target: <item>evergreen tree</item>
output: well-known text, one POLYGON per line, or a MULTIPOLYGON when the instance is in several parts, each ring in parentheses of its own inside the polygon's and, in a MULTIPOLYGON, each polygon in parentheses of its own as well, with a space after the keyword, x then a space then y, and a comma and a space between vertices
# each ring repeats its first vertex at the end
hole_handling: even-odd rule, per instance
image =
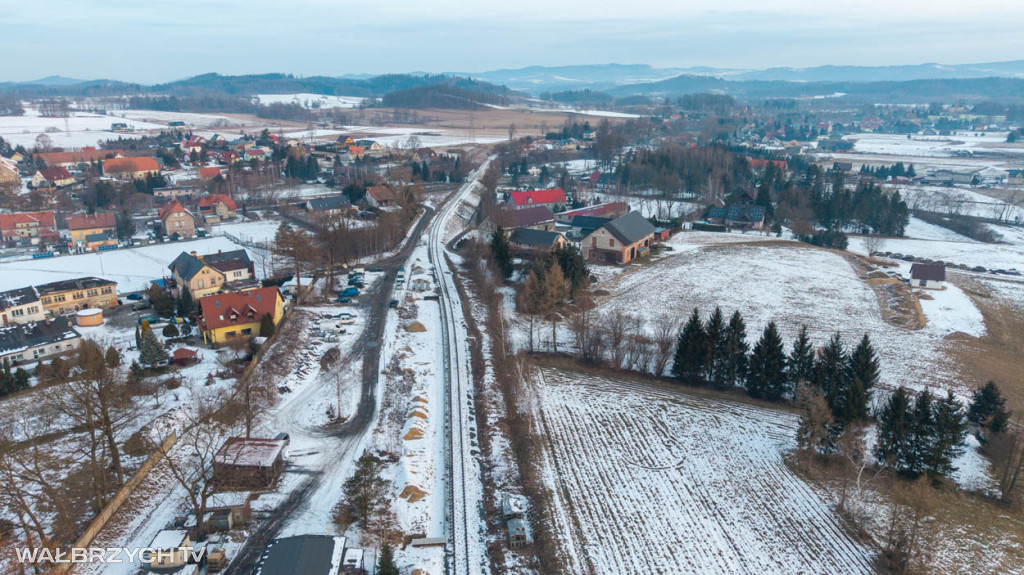
POLYGON ((135 345, 136 349, 140 348, 142 341, 141 330, 140 325, 137 324, 135 328, 135 345))
POLYGON ((704 328, 706 342, 704 366, 704 380, 720 388, 725 386, 722 377, 725 371, 724 358, 725 360, 726 329, 721 308, 717 306, 709 317, 704 328))
POLYGON ((760 339, 755 345, 749 361, 749 370, 747 380, 747 389, 749 394, 754 397, 775 400, 783 398, 787 391, 787 385, 785 373, 785 353, 783 343, 775 322, 771 321, 765 328, 760 339))
POLYGON ((725 364, 723 382, 724 387, 732 387, 738 385, 745 385, 748 369, 748 360, 749 346, 746 341, 745 323, 738 309, 733 314, 726 329, 725 344, 725 364))
POLYGON ((901 386, 891 394, 878 415, 878 432, 874 453, 877 459, 884 462, 898 470, 902 470, 907 466, 908 460, 913 457, 912 440, 915 424, 911 410, 909 394, 905 388, 901 386))
POLYGON ((983 426, 996 433, 1004 431, 1008 425, 1011 412, 1005 408, 1005 400, 995 382, 989 381, 982 387, 974 391, 967 415, 968 420, 983 426))
POLYGON ((925 471, 931 455, 936 434, 936 426, 933 409, 934 399, 930 391, 926 389, 917 395, 912 412, 913 430, 911 435, 909 455, 905 460, 905 465, 901 471, 910 478, 915 478, 925 471))
POLYGON ((500 225, 492 235, 490 247, 491 247, 492 256, 503 278, 507 279, 512 276, 513 266, 511 248, 503 229, 500 225))
POLYGON ((18 367, 14 372, 12 376, 13 380, 13 386, 14 390, 19 390, 28 389, 30 385, 29 383, 30 377, 28 372, 20 367, 18 367))
MULTIPOLYGON (((774 208, 772 202, 769 182, 766 179, 758 188, 758 189, 755 201, 755 205, 763 206, 765 209, 766 219, 770 220, 774 218, 774 208)), ((773 166, 775 165, 769 162, 768 166, 773 166)))
POLYGON ((399 575, 399 570, 394 560, 393 550, 390 544, 386 542, 382 544, 381 554, 377 571, 377 575, 399 575))
POLYGON ((164 327, 162 331, 162 335, 166 338, 173 338, 179 336, 179 331, 174 323, 169 323, 164 327))
POLYGON ((561 268, 565 278, 569 283, 570 297, 574 297, 578 290, 584 288, 589 281, 590 271, 585 261, 579 251, 569 246, 561 247, 554 251, 555 259, 561 268))
POLYGON ((822 391, 837 421, 842 424, 848 421, 846 413, 849 399, 850 380, 848 370, 848 359, 840 336, 837 332, 819 352, 819 356, 815 366, 816 378, 815 383, 822 391))
POLYGON ((807 326, 803 325, 794 342, 792 350, 787 359, 787 378, 790 386, 794 389, 802 381, 808 383, 814 382, 815 366, 814 350, 809 338, 807 326))
POLYGON ((704 362, 707 355, 707 342, 698 308, 694 308, 693 312, 679 335, 677 348, 674 358, 672 372, 674 376, 688 383, 699 383, 704 372, 704 362))
POLYGON ((109 345, 107 349, 104 356, 104 360, 107 367, 112 369, 118 367, 121 363, 121 356, 117 349, 113 345, 109 345))
POLYGON ((180 296, 177 302, 177 315, 180 317, 190 317, 195 309, 195 302, 188 286, 183 286, 180 296))
POLYGON ((152 366, 164 360, 168 359, 168 354, 153 331, 150 329, 144 331, 139 359, 142 364, 152 366))
POLYGON ((268 313, 263 315, 260 322, 259 335, 262 337, 272 337, 276 331, 276 327, 273 320, 273 316, 268 313))
POLYGON ((858 395, 855 400, 851 400, 848 410, 854 419, 866 419, 868 415, 868 408, 874 388, 879 380, 879 361, 871 343, 868 334, 865 333, 861 341, 851 354, 849 361, 849 373, 852 380, 860 386, 860 393, 850 395, 858 395))
POLYGON ((951 462, 963 454, 967 427, 964 409, 952 392, 948 391, 945 398, 934 403, 934 422, 935 434, 927 460, 927 467, 929 475, 933 477, 940 476, 949 477, 956 469, 951 462))

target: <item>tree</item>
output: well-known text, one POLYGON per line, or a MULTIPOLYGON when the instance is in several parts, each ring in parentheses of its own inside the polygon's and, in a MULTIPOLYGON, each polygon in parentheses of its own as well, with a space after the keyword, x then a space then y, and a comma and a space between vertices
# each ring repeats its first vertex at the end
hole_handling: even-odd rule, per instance
POLYGON ((105 362, 108 368, 113 369, 119 367, 121 363, 121 356, 117 349, 112 345, 107 348, 105 355, 105 362))
POLYGON ((380 475, 385 466, 381 459, 369 453, 365 453, 357 460, 355 472, 343 485, 343 498, 339 504, 339 515, 344 526, 359 522, 365 522, 370 519, 377 509, 388 504, 387 496, 389 489, 389 482, 380 475))
POLYGON ((815 383, 822 391, 837 421, 841 424, 846 423, 849 419, 847 410, 850 398, 850 379, 848 369, 848 358, 840 336, 837 332, 819 352, 815 368, 816 375, 815 383))
POLYGON ((271 337, 275 334, 276 328, 272 314, 267 313, 262 316, 260 322, 259 335, 262 337, 271 337))
POLYGON ((161 288, 157 284, 152 284, 147 293, 149 301, 156 313, 162 316, 169 316, 174 312, 175 304, 172 298, 161 288))
POLYGON ((377 575, 399 575, 399 570, 394 560, 393 549, 389 543, 385 542, 381 549, 381 554, 377 571, 377 575))
POLYGON ((750 358, 747 382, 747 391, 753 397, 774 400, 778 400, 784 397, 788 390, 785 374, 785 353, 781 337, 778 332, 775 322, 771 321, 765 328, 759 341, 755 344, 750 358))
POLYGON ((835 423, 833 417, 821 390, 806 383, 799 384, 794 393, 795 401, 802 411, 797 432, 797 444, 800 451, 805 453, 812 451, 823 454, 831 453, 835 448, 834 437, 832 433, 835 423))
POLYGON ((721 380, 723 387, 731 387, 745 384, 748 373, 748 358, 749 346, 746 342, 745 322, 737 309, 731 317, 725 333, 724 370, 721 380))
POLYGON ((578 291, 586 286, 589 281, 590 271, 586 263, 579 251, 569 246, 565 246, 556 249, 554 253, 555 259, 560 267, 565 278, 569 285, 569 297, 575 297, 578 291))
POLYGON ((127 209, 123 209, 116 217, 116 230, 118 239, 123 241, 131 239, 137 231, 137 227, 127 209))
POLYGON ((874 388, 879 380, 879 361, 871 343, 868 334, 865 333, 861 341, 851 354, 849 361, 849 375, 860 385, 860 393, 851 393, 851 399, 848 410, 853 418, 865 420, 868 416, 868 408, 874 388))
POLYGON ((704 329, 706 341, 706 356, 704 362, 705 371, 703 375, 704 380, 720 388, 724 387, 722 377, 725 371, 724 361, 726 338, 724 317, 720 307, 716 306, 706 323, 704 329))
POLYGON ((654 343, 655 347, 654 370, 655 377, 664 377, 666 368, 672 359, 675 346, 678 340, 680 326, 678 320, 669 314, 662 314, 655 319, 654 324, 654 343))
POLYGON ((973 392, 967 415, 968 420, 987 428, 995 434, 1006 430, 1009 419, 1012 413, 1005 408, 1005 400, 995 382, 989 381, 982 387, 973 392))
POLYGON ((292 268, 298 289, 302 290, 301 277, 302 266, 312 260, 315 251, 314 244, 305 232, 293 228, 287 221, 281 223, 275 235, 274 248, 274 253, 289 262, 292 268))
POLYGON ((180 317, 190 317, 195 310, 195 303, 190 290, 187 285, 182 287, 181 294, 177 301, 177 315, 180 317))
POLYGON ((672 371, 673 376, 693 384, 702 382, 702 375, 704 371, 704 365, 707 355, 707 342, 698 308, 695 308, 679 335, 672 371))
POLYGON ((787 359, 787 375, 790 386, 794 389, 802 382, 810 383, 814 380, 815 366, 814 350, 809 340, 807 326, 803 325, 793 344, 792 350, 787 359))
POLYGON ((139 361, 145 365, 153 366, 162 361, 168 359, 168 354, 153 331, 150 329, 144 331, 140 353, 139 361))
POLYGON ((179 336, 179 331, 174 323, 168 323, 162 330, 162 335, 166 338, 173 338, 179 336))
POLYGON ((511 277, 513 271, 511 247, 503 229, 500 225, 492 234, 490 246, 493 259, 504 279, 511 277))
POLYGON ((935 436, 931 444, 927 459, 928 474, 933 477, 941 476, 948 477, 957 469, 951 463, 964 453, 964 443, 966 435, 966 420, 963 407, 951 391, 948 391, 946 397, 934 403, 934 422, 935 436))
POLYGON ((910 402, 909 392, 902 385, 891 394, 878 415, 878 424, 877 439, 874 451, 875 457, 890 466, 901 471, 908 469, 913 465, 914 454, 913 445, 913 436, 915 429, 915 421, 910 402))
POLYGON ((557 323, 561 319, 560 310, 561 306, 568 294, 568 286, 561 269, 557 261, 552 261, 551 265, 543 274, 542 296, 544 300, 541 308, 545 310, 545 314, 551 323, 552 335, 552 352, 557 354, 557 323))

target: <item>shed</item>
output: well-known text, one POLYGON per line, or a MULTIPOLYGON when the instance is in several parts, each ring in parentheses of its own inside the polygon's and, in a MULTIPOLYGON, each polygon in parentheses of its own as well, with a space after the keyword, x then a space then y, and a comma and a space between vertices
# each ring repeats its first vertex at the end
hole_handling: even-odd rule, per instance
POLYGON ((507 520, 506 524, 508 532, 509 544, 511 548, 519 548, 533 543, 532 537, 524 519, 514 518, 507 520))
POLYGON ((223 485, 265 487, 273 484, 284 468, 284 449, 287 443, 283 440, 262 438, 229 437, 213 459, 214 478, 223 485))
POLYGON ((946 280, 946 271, 944 266, 940 265, 915 263, 911 266, 910 273, 910 286, 926 289, 944 289, 944 283, 946 280))
POLYGON ((526 509, 526 497, 519 495, 506 495, 502 501, 502 507, 503 517, 506 519, 510 519, 517 518, 521 519, 525 517, 526 509))
POLYGON ((344 553, 341 572, 346 575, 366 575, 366 571, 364 567, 364 550, 361 548, 347 548, 344 553))

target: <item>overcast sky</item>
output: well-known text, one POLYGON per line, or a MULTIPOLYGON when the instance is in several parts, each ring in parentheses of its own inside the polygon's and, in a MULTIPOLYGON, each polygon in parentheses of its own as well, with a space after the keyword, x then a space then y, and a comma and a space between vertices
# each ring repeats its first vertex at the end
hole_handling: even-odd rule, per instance
POLYGON ((1024 59, 1024 0, 844 0, 716 0, 712 1, 664 0, 417 0, 0 0, 0 53, 5 55, 0 80, 25 81, 53 75, 87 79, 106 78, 147 83, 167 81, 209 72, 226 74, 284 72, 304 75, 401 72, 472 72, 537 65, 644 63, 662 67, 708 66, 737 68, 804 67, 831 64, 877 65, 934 62, 953 64, 1024 59))

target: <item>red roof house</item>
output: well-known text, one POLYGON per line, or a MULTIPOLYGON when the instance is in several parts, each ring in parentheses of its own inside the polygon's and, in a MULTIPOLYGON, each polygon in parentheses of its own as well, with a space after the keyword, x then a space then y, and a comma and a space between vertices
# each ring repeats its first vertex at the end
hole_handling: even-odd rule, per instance
POLYGON ((198 174, 201 179, 212 179, 222 175, 222 167, 199 167, 198 174))
POLYGON ((16 238, 47 237, 56 235, 55 219, 53 210, 44 212, 27 212, 8 214, 0 214, 0 237, 5 241, 16 238))
POLYGON ((116 228, 116 214, 112 212, 104 212, 91 215, 80 214, 71 216, 68 221, 69 230, 90 230, 102 228, 116 228))
POLYGON ((546 206, 550 207, 558 205, 565 205, 567 202, 565 194, 562 189, 554 188, 556 189, 537 190, 521 192, 512 192, 511 197, 515 209, 520 209, 535 206, 546 206))

